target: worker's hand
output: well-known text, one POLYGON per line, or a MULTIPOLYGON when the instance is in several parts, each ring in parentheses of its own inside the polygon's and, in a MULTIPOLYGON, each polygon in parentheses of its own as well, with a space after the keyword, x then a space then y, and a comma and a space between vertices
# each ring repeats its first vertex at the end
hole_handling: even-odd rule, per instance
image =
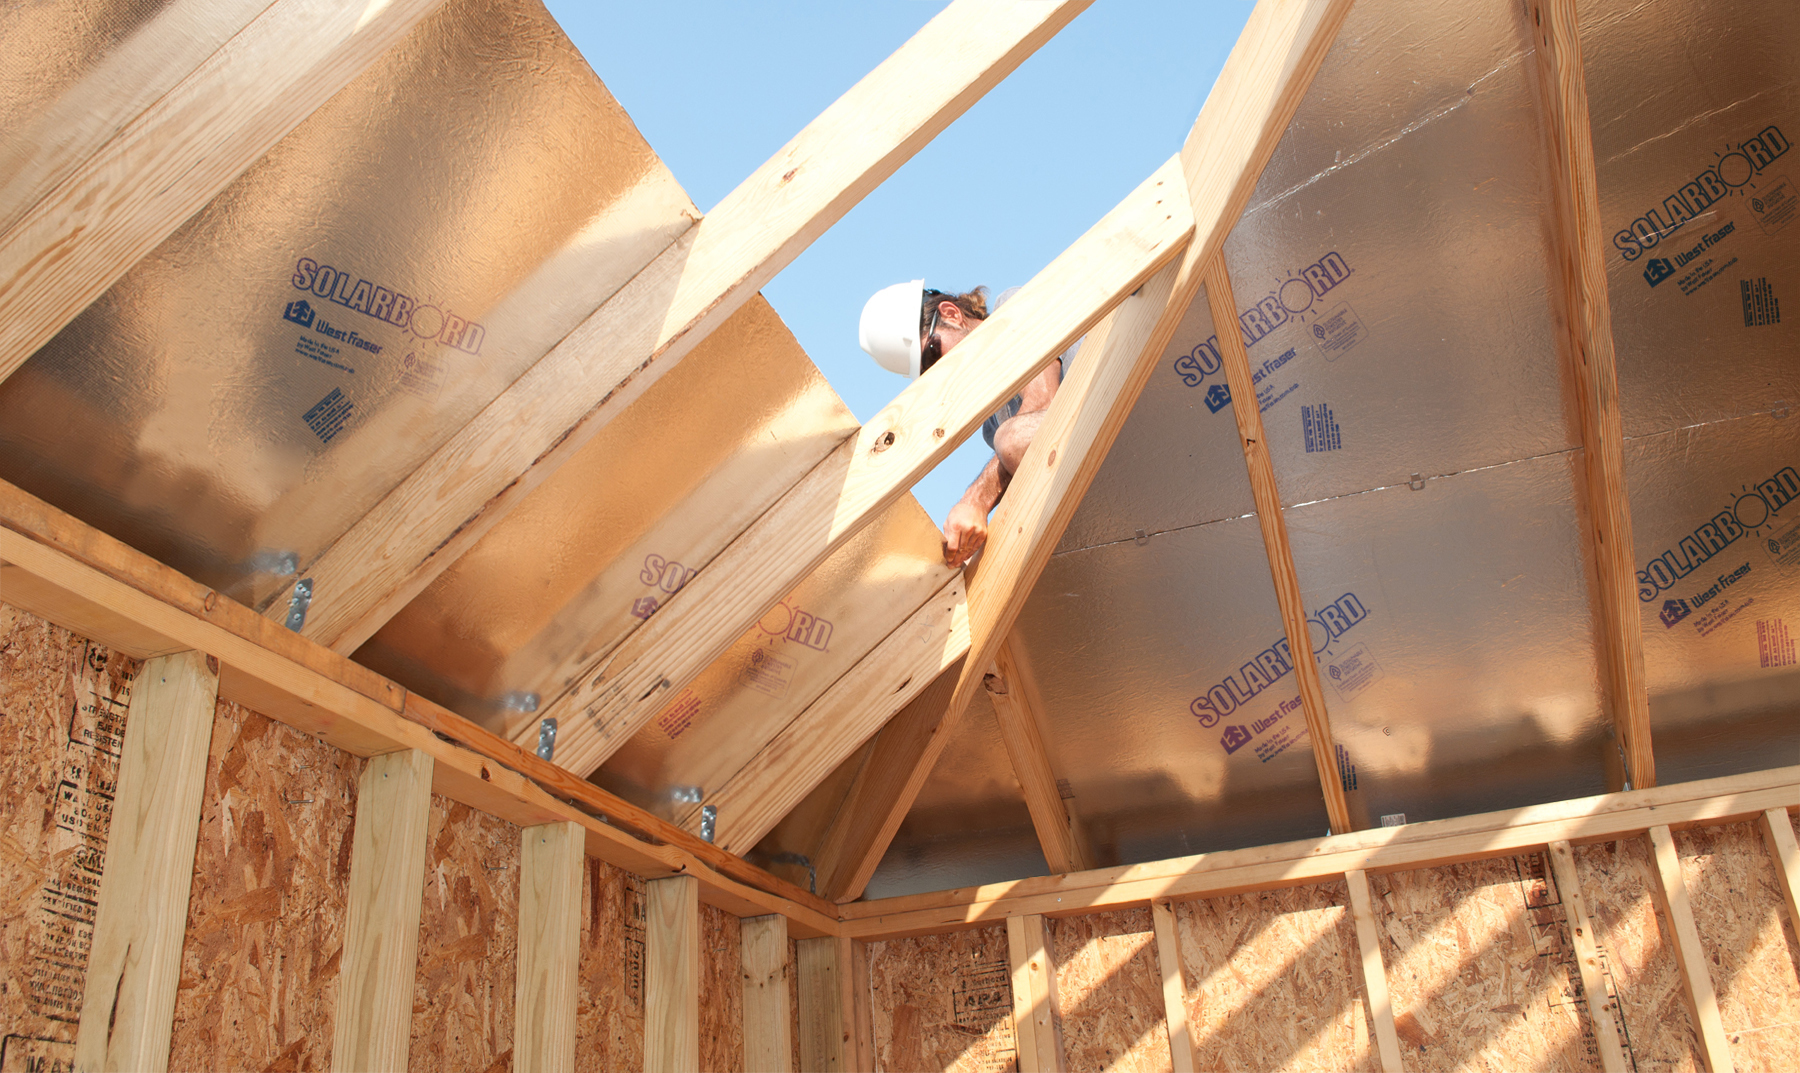
POLYGON ((987 539, 986 515, 973 504, 959 501, 949 512, 944 531, 943 553, 946 564, 953 568, 963 567, 984 545, 987 539))

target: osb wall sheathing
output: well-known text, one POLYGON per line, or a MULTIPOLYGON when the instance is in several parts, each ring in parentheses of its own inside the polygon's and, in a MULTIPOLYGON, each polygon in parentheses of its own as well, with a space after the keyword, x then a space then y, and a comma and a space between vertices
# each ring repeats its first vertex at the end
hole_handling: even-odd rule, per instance
POLYGON ((0 1068, 48 1068, 71 1061, 92 932, 93 913, 104 862, 112 795, 133 674, 139 665, 24 611, 0 603, 0 796, 0 1068))
POLYGON ((1168 1073, 1172 1068, 1152 918, 1148 908, 1046 920, 1065 1067, 1071 1073, 1168 1073))
POLYGON ((1800 955, 1782 898, 1771 854, 1760 831, 1750 823, 1675 832, 1675 836, 1697 929, 1719 1005, 1721 1018, 1734 1066, 1744 1070, 1793 1068, 1800 1063, 1800 955))
POLYGON ((704 903, 700 908, 701 971, 700 994, 700 1068, 704 1073, 744 1073, 743 1030, 743 982, 740 922, 738 918, 704 903))
POLYGON ((1701 1068, 1692 1022, 1685 1007, 1678 967, 1660 929, 1651 888, 1653 861, 1642 837, 1575 847, 1576 870, 1593 920, 1612 1011, 1613 1024, 1638 1073, 1693 1073, 1701 1068))
POLYGON ((941 935, 871 942, 867 946, 876 1065, 883 1073, 916 1073, 925 1069, 959 1073, 998 1073, 1015 1069, 1017 1057, 1012 1028, 1012 998, 1007 938, 1004 925, 941 935))
POLYGON ((583 881, 583 903, 577 1017, 576 1066, 578 1073, 626 1073, 643 1069, 644 1010, 643 985, 645 922, 642 880, 595 858, 588 858, 583 881))
POLYGON ((1360 956, 1344 884, 1340 883, 1175 903, 1189 1025, 1200 1070, 1370 1070, 1376 1068, 1360 980, 1360 956))
POLYGON ((329 1066, 348 884, 356 782, 364 761, 223 700, 217 707, 211 741, 171 1043, 170 1069, 318 1070, 329 1066))
POLYGON ((431 802, 412 1029, 408 1068, 416 1073, 449 1070, 507 1070, 511 1066, 521 840, 518 827, 434 794, 431 802))
POLYGON ((1370 877, 1388 984, 1405 1065, 1411 1070, 1515 1070, 1524 1062, 1537 1071, 1596 1069, 1599 1058, 1581 1011, 1579 973, 1570 948, 1564 905, 1544 874, 1543 857, 1532 855, 1370 877))

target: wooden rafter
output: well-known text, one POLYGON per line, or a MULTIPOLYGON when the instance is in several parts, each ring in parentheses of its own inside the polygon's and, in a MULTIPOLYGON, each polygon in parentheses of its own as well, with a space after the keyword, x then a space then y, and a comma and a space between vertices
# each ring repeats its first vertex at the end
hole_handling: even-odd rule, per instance
POLYGON ((1234 330, 1237 308, 1222 255, 1214 261, 1206 277, 1206 290, 1232 397, 1233 409, 1268 562, 1331 829, 1336 834, 1353 829, 1335 755, 1335 746, 1297 574, 1242 334, 1234 330))
POLYGON ((1081 871, 1093 867, 1092 854, 1078 820, 1063 797, 1043 739, 1042 711, 1031 682, 1021 669, 1010 639, 1000 645, 982 683, 992 702, 1000 733, 1032 819, 1047 864, 1051 873, 1081 871))
POLYGON ((915 381, 861 430, 818 465, 617 648, 542 712, 560 721, 556 761, 581 775, 593 771, 795 585, 943 459, 997 407, 1181 248, 1191 227, 1185 213, 1163 204, 1160 183, 1180 178, 1173 172, 1150 179, 1066 250, 942 361, 931 376, 915 381))
POLYGON ((1632 525, 1623 462, 1623 436, 1605 259, 1607 240, 1601 225, 1588 102, 1574 0, 1533 0, 1530 6, 1545 101, 1557 219, 1555 251, 1562 290, 1562 309, 1581 424, 1589 532, 1595 559, 1598 615, 1611 712, 1632 787, 1656 786, 1643 652, 1641 607, 1637 592, 1632 525))
MULTIPOLYGON (((312 578, 312 607, 303 632, 342 653, 353 650, 497 524, 510 510, 696 346, 832 224, 1083 9, 1091 0, 983 2, 963 0, 947 9, 831 106, 467 424, 296 577, 312 578)), ((272 618, 284 615, 285 595, 266 611, 272 618)))
POLYGON ((1153 367, 1251 195, 1256 182, 1349 11, 1350 0, 1306 3, 1260 0, 1176 159, 1158 173, 1178 181, 1192 214, 1193 237, 1182 256, 1118 309, 1108 328, 1090 335, 1083 348, 1093 360, 1079 362, 1057 395, 990 529, 990 542, 970 585, 971 653, 948 709, 929 733, 911 735, 917 754, 887 756, 888 763, 906 765, 905 779, 867 765, 864 773, 892 790, 879 798, 859 780, 851 795, 868 813, 844 813, 827 843, 846 856, 833 860, 831 885, 820 888, 836 901, 859 895, 925 781, 1001 639, 1005 636, 1153 367))
POLYGON ((352 5, 329 0, 278 0, 122 129, 38 202, 0 241, 0 381, 7 377, 118 279, 434 9, 441 0, 394 0, 387 4, 352 5))
POLYGON ((1642 836, 1653 826, 1682 827, 1754 821, 1767 810, 1800 811, 1800 767, 1789 767, 1643 790, 1628 791, 1502 811, 1105 869, 841 905, 844 935, 874 940, 995 925, 1010 916, 1034 913, 1061 916, 1146 906, 1157 899, 1186 899, 1301 886, 1336 880, 1354 869, 1383 874, 1541 851, 1560 839, 1578 845, 1642 836))

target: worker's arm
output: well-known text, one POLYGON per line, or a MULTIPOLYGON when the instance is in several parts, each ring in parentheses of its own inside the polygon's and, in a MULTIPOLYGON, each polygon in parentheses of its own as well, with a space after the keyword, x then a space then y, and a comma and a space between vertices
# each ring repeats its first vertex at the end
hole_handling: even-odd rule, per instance
POLYGON ((963 566, 986 544, 988 516, 1004 493, 1061 382, 1061 365, 1060 361, 1051 363, 1021 391, 1021 411, 1002 424, 995 437, 996 452, 946 517, 943 551, 946 563, 953 568, 963 566))

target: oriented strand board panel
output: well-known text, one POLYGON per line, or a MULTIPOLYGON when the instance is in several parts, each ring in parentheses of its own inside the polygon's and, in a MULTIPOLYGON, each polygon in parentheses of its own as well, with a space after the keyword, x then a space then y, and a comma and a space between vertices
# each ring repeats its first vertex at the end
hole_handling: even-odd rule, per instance
POLYGON ((958 1073, 1000 1073, 1016 1068, 1016 1049, 1012 1027, 1012 999, 1006 930, 1003 925, 941 935, 872 942, 867 947, 877 1070, 887 1073, 942 1071, 958 1073))
POLYGON ((1653 861, 1642 837, 1575 847, 1576 867, 1591 910, 1607 989, 1616 1007, 1612 1012, 1629 1060, 1638 1073, 1696 1073, 1701 1067, 1692 1021, 1686 1009, 1677 965, 1658 920, 1651 888, 1653 861))
POLYGON ((743 1025, 743 988, 741 927, 738 918, 704 903, 700 908, 701 977, 700 1000, 700 1069, 705 1073, 741 1073, 744 1069, 743 1025))
POLYGON ((643 1069, 644 1012, 643 997, 644 917, 643 880, 599 860, 589 857, 583 881, 582 931, 578 978, 576 1069, 579 1073, 632 1073, 643 1069))
POLYGON ((1062 1034, 1065 1069, 1072 1073, 1096 1073, 1108 1069, 1126 1073, 1168 1073, 1172 1068, 1151 912, 1148 908, 1046 920, 1055 984, 1055 1010, 1062 1034))
POLYGON ((171 1043, 170 1069, 323 1069, 329 1066, 347 896, 356 782, 364 761, 238 705, 223 700, 216 707, 171 1043))
POLYGON ((94 903, 102 874, 113 791, 133 675, 140 665, 26 612, 0 602, 0 852, 0 1038, 0 1055, 8 1068, 57 1068, 55 1063, 72 1061, 92 932, 94 903))
POLYGON ((1359 949, 1343 883, 1338 883, 1175 903, 1190 1030, 1194 1038, 1197 1069, 1324 1070, 1373 1070, 1376 1062, 1359 981, 1359 949))
POLYGON ((1570 947, 1563 905, 1546 879, 1542 857, 1529 855, 1371 877, 1384 961, 1404 1063, 1414 1069, 1574 1071, 1598 1068, 1598 1054, 1581 1013, 1579 973, 1570 947))
POLYGON ((1800 957, 1767 844, 1754 824, 1744 823, 1674 833, 1696 925, 1719 1002, 1721 1016, 1734 1066, 1741 1070, 1792 1068, 1800 1059, 1800 957))
POLYGON ((409 1066, 416 1073, 453 1069, 485 1070, 495 1065, 509 1068, 513 1032, 521 832, 518 827, 435 794, 431 806, 409 1066))

